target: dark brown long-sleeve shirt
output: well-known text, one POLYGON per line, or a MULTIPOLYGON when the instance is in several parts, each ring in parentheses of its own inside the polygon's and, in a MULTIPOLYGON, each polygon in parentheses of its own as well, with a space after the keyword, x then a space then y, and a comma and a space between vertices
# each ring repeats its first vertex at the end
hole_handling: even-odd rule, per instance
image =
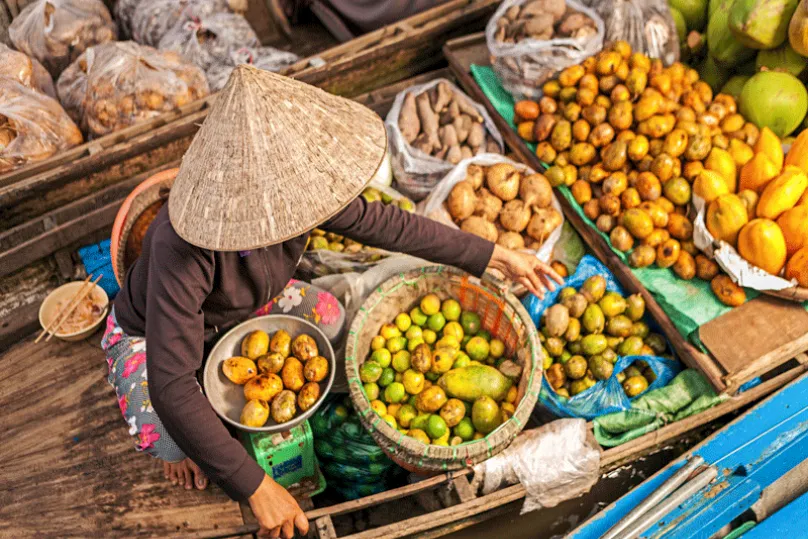
MULTIPOLYGON (((151 402, 165 428, 181 449, 233 498, 247 499, 257 488, 265 474, 237 440, 231 436, 199 389, 195 376, 204 359, 204 341, 215 335, 216 331, 243 320, 281 292, 293 275, 306 246, 308 234, 283 243, 246 253, 213 251, 193 246, 178 236, 170 223, 166 204, 146 233, 142 254, 127 274, 121 291, 115 300, 115 313, 119 324, 128 335, 147 337, 147 367, 151 402)), ((493 244, 478 237, 378 202, 369 203, 360 196, 320 228, 368 245, 409 254, 438 263, 456 266, 478 276, 483 273, 493 252, 493 244)))
POLYGON ((340 15, 363 31, 367 32, 411 16, 446 2, 447 0, 329 0, 328 2, 340 15))

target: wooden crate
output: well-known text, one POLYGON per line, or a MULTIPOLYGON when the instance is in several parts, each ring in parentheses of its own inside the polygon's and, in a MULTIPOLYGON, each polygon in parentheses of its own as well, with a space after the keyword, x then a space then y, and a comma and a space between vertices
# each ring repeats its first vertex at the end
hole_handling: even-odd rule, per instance
MULTIPOLYGON (((802 352, 808 350, 808 334, 804 334, 792 340, 774 345, 765 338, 759 338, 754 341, 756 348, 754 359, 744 365, 729 369, 712 355, 703 352, 682 335, 650 292, 642 285, 633 272, 612 250, 603 238, 587 224, 566 200, 559 197, 566 218, 578 232, 593 252, 614 274, 626 290, 632 293, 641 293, 646 301, 647 311, 664 331, 680 359, 688 366, 700 370, 718 392, 735 393, 744 383, 781 365, 802 352)), ((537 170, 543 169, 541 162, 490 103, 470 73, 470 65, 490 65, 489 56, 483 33, 478 33, 446 42, 444 53, 453 72, 457 77, 461 85, 472 98, 484 104, 499 128, 506 145, 525 163, 537 170)), ((740 331, 751 326, 754 309, 744 312, 736 309, 721 316, 729 318, 733 326, 740 331)), ((799 307, 784 301, 777 306, 781 318, 785 324, 799 307)), ((753 302, 764 301, 756 298, 753 302)))

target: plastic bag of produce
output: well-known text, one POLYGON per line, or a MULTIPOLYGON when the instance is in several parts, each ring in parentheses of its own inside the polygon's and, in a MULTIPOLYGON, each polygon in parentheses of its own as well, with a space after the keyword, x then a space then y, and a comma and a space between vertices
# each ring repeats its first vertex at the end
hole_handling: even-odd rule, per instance
MULTIPOLYGON (((681 369, 680 363, 675 360, 649 355, 630 355, 617 357, 609 378, 595 383, 587 389, 573 396, 567 397, 559 395, 550 384, 547 375, 543 378, 540 399, 541 404, 557 417, 577 417, 590 420, 601 415, 630 409, 632 399, 627 396, 622 384, 618 379, 619 375, 630 368, 640 370, 634 363, 640 361, 644 371, 640 373, 648 386, 638 394, 645 395, 647 391, 665 387, 681 369), (647 370, 653 371, 653 377, 647 370)), ((565 281, 564 287, 572 287, 579 289, 589 277, 596 275, 603 276, 606 282, 605 291, 625 295, 623 289, 605 265, 589 254, 582 258, 575 273, 565 281)), ((544 311, 557 303, 557 298, 563 287, 547 294, 543 300, 530 294, 523 302, 534 322, 540 327, 544 311)), ((665 341, 665 346, 670 350, 670 345, 665 341)))
POLYGON ((500 134, 484 107, 473 101, 452 83, 444 79, 437 79, 428 83, 411 87, 399 93, 396 97, 385 121, 388 134, 393 169, 397 190, 417 202, 425 198, 445 174, 462 159, 481 153, 503 153, 504 145, 500 134))
POLYGON ((492 65, 504 88, 516 98, 538 100, 541 94, 541 87, 552 75, 566 67, 577 64, 601 50, 604 40, 604 22, 596 12, 575 0, 504 0, 487 24, 485 34, 492 65))
POLYGON ((0 43, 0 76, 10 77, 20 82, 27 87, 37 90, 46 95, 56 98, 56 93, 51 76, 37 60, 29 57, 25 54, 14 50, 0 43))
POLYGON ((132 37, 131 30, 132 19, 135 11, 141 2, 143 0, 117 0, 114 9, 115 20, 118 26, 120 38, 128 38, 132 37))
POLYGON ((578 419, 558 419, 540 427, 522 432, 508 448, 486 461, 475 466, 472 487, 476 490, 481 487, 482 494, 488 494, 507 486, 520 482, 527 492, 521 514, 543 508, 553 507, 564 501, 574 498, 588 492, 600 477, 600 450, 588 435, 588 429, 585 421, 578 419))
MULTIPOLYGON (((338 273, 356 272, 360 273, 365 271, 390 255, 387 251, 367 247, 346 238, 341 237, 316 229, 312 234, 308 247, 299 264, 299 270, 308 277, 318 277, 338 273)), ((414 204, 395 190, 381 184, 371 183, 362 194, 368 201, 381 201, 386 204, 394 204, 405 209, 414 210, 414 204)))
POLYGON ((26 7, 14 20, 9 28, 9 34, 16 48, 41 62, 53 77, 57 77, 64 69, 89 47, 117 39, 117 29, 104 3, 99 0, 38 0, 26 7))
POLYGON ((675 23, 665 0, 582 0, 584 4, 593 10, 603 19, 605 26, 605 42, 626 41, 631 45, 633 51, 643 53, 652 58, 660 58, 664 64, 669 65, 679 60, 680 46, 675 23))
POLYGON ((83 143, 81 132, 57 101, 10 78, 0 77, 0 174, 31 162, 43 160, 59 152, 83 143))
POLYGON ((207 79, 212 92, 220 91, 227 81, 233 69, 239 64, 248 64, 270 72, 277 72, 300 60, 300 57, 293 53, 284 51, 271 47, 242 47, 230 52, 227 59, 212 65, 207 71, 207 79))
MULTIPOLYGON (((489 197, 495 196, 488 190, 491 186, 486 176, 484 180, 486 188, 482 187, 476 191, 474 206, 474 216, 489 215, 482 220, 491 221, 492 216, 499 227, 491 223, 485 227, 498 234, 496 238, 492 236, 488 238, 510 248, 515 248, 532 253, 542 260, 548 262, 552 259, 554 247, 561 236, 564 220, 561 206, 547 181, 544 192, 550 196, 549 204, 546 208, 522 207, 527 205, 521 192, 513 201, 523 201, 521 208, 525 215, 516 219, 522 223, 512 223, 507 217, 510 202, 503 205, 501 201, 497 204, 501 209, 493 213, 496 208, 489 213, 489 206, 482 203, 489 197), (536 235, 530 221, 544 214, 551 215, 555 221, 554 226, 542 243, 538 240, 547 233, 544 227, 534 229, 541 234, 536 235), (513 232, 512 228, 523 228, 522 232, 513 232)), ((455 186, 469 177, 469 166, 488 167, 500 163, 506 163, 514 167, 521 173, 523 178, 536 173, 527 166, 496 154, 483 154, 462 161, 456 166, 438 183, 429 197, 419 205, 420 213, 454 228, 459 228, 447 207, 455 186)), ((464 221, 460 228, 477 233, 476 229, 467 228, 464 221)))
POLYGON ((229 9, 227 0, 140 0, 135 7, 131 16, 130 28, 132 39, 139 43, 156 47, 164 36, 177 25, 193 19, 201 19, 218 12, 225 12, 229 9))
POLYGON ((58 92, 67 111, 91 136, 101 136, 172 110, 209 94, 208 86, 203 71, 172 51, 161 51, 129 41, 106 43, 89 49, 61 75, 58 81, 58 92))
POLYGON ((177 25, 164 35, 157 46, 161 50, 170 50, 178 53, 204 70, 208 69, 214 64, 228 61, 231 52, 243 47, 260 47, 260 41, 247 20, 242 15, 224 12, 219 12, 200 19, 187 20, 177 25))

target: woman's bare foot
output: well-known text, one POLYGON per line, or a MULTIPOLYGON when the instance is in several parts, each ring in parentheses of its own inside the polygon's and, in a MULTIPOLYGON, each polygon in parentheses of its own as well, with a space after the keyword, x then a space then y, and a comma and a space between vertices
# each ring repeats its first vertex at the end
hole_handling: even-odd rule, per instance
POLYGON ((181 461, 172 463, 168 462, 164 462, 164 476, 173 484, 189 490, 195 486, 197 489, 202 490, 206 488, 208 484, 208 479, 201 470, 189 457, 181 461))

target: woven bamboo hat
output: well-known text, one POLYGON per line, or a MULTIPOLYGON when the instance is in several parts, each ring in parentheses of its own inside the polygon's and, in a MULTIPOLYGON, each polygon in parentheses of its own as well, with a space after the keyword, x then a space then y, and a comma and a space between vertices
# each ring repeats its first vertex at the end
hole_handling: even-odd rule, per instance
POLYGON ((285 241, 308 231, 335 215, 357 197, 380 169, 386 150, 386 132, 381 118, 367 107, 300 82, 246 65, 239 65, 232 73, 225 87, 218 95, 207 118, 184 156, 169 198, 169 216, 175 230, 183 239, 196 246, 217 251, 236 251, 260 248, 285 241))

